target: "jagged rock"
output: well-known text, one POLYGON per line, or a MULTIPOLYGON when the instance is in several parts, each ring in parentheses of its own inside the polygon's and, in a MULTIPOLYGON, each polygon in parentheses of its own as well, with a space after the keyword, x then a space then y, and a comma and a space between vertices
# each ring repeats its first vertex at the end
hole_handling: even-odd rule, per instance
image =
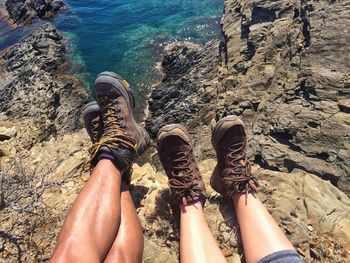
POLYGON ((87 150, 90 145, 87 133, 83 130, 36 144, 23 155, 23 152, 17 153, 16 157, 2 163, 2 187, 1 191, 4 199, 5 205, 1 208, 0 215, 1 232, 0 239, 4 249, 0 253, 0 261, 13 262, 47 262, 50 257, 62 223, 72 203, 75 199, 88 176, 85 172, 80 176, 81 167, 87 156, 87 150))
POLYGON ((8 14, 11 21, 18 25, 31 23, 33 19, 39 18, 42 19, 48 19, 52 17, 59 10, 65 5, 63 1, 59 0, 6 0, 5 3, 6 10, 8 14))
POLYGON ((4 249, 0 253, 0 259, 9 262, 30 262, 47 261, 52 251, 46 249, 54 247, 56 237, 67 210, 77 195, 79 186, 83 183, 79 176, 88 145, 88 138, 85 132, 76 132, 82 128, 81 111, 88 97, 84 88, 75 77, 64 73, 64 65, 69 66, 69 62, 66 57, 65 41, 52 24, 46 24, 35 30, 18 43, 0 52, 0 127, 11 127, 2 133, 8 140, 0 141, 1 172, 0 207, 0 219, 1 225, 0 238, 4 249), (77 181, 71 176, 79 177, 77 181))
MULTIPOLYGON (((146 120, 146 126, 151 135, 155 137, 160 128, 166 124, 175 123, 186 123, 187 120, 196 118, 203 107, 208 107, 208 104, 214 95, 213 91, 217 83, 211 79, 217 74, 216 66, 219 62, 219 55, 217 51, 218 41, 213 41, 204 47, 202 46, 187 42, 182 42, 168 45, 166 49, 167 54, 165 56, 162 63, 164 73, 164 77, 160 86, 153 91, 149 105, 149 109, 151 113, 151 117, 146 120)), ((215 116, 212 115, 206 116, 200 115, 196 120, 206 122, 215 116)))
MULTIPOLYGON (((0 238, 7 241, 0 256, 8 262, 17 262, 19 257, 24 262, 47 261, 50 257, 64 219, 72 203, 88 178, 89 173, 80 174, 82 165, 88 157, 89 139, 85 130, 81 131, 35 145, 21 164, 13 165, 11 171, 4 167, 4 181, 19 169, 27 173, 28 179, 17 186, 23 194, 30 190, 41 195, 33 195, 19 200, 14 208, 8 206, 1 210, 0 221, 4 235, 0 238), (15 211, 14 209, 27 208, 26 212, 15 211)), ((306 262, 310 262, 316 255, 322 255, 322 259, 332 259, 337 262, 345 262, 349 259, 346 253, 350 243, 350 199, 338 189, 316 176, 300 171, 291 174, 280 172, 273 172, 254 166, 253 174, 259 177, 261 185, 259 196, 273 216, 303 257, 306 262), (311 225, 314 231, 309 231, 311 225)), ((149 162, 142 165, 134 164, 131 191, 144 230, 145 244, 144 262, 178 262, 179 232, 179 216, 172 208, 172 201, 165 174, 158 172, 149 162)), ((231 204, 216 194, 209 183, 216 161, 211 158, 199 163, 199 168, 204 178, 210 197, 205 206, 206 219, 227 260, 236 260, 243 251, 234 210, 231 204)), ((7 200, 12 196, 6 196, 7 200)))
MULTIPOLYGON (((33 128, 33 134, 36 133, 35 137, 30 140, 32 144, 36 141, 41 141, 53 136, 76 130, 82 127, 80 112, 87 99, 87 94, 84 88, 76 78, 63 72, 63 65, 68 63, 66 56, 66 49, 63 38, 51 24, 47 24, 34 31, 26 37, 19 43, 12 46, 0 53, 0 90, 1 94, 0 105, 0 110, 2 113, 0 124, 6 122, 12 122, 16 119, 23 119, 22 126, 30 119, 31 124, 26 127, 22 127, 19 129, 33 128)), ((22 142, 27 143, 27 139, 22 142)))
POLYGON ((252 1, 226 0, 222 21, 223 43, 196 49, 197 56, 183 54, 181 46, 172 49, 170 54, 162 61, 166 76, 163 81, 153 93, 149 108, 151 112, 147 124, 148 129, 152 134, 156 134, 161 125, 170 122, 181 122, 190 128, 196 144, 203 149, 197 152, 200 158, 212 157, 213 153, 208 142, 211 125, 220 118, 230 114, 238 115, 245 121, 250 140, 252 160, 266 168, 288 172, 299 169, 315 174, 324 179, 330 181, 345 192, 350 194, 350 145, 349 76, 350 68, 347 57, 350 55, 349 38, 347 31, 350 25, 349 1, 252 1), (184 65, 190 65, 191 69, 178 70, 184 65), (207 89, 201 82, 209 83, 207 89), (221 58, 219 63, 214 58, 221 58), (206 72, 214 73, 209 76, 206 72))
MULTIPOLYGON (((257 164, 253 166, 253 174, 259 178, 261 186, 259 196, 306 262, 324 261, 349 262, 350 226, 350 200, 345 194, 328 182, 314 175, 323 176, 341 189, 348 175, 349 122, 347 108, 349 103, 347 77, 344 72, 348 69, 347 61, 334 53, 339 47, 347 55, 345 28, 348 20, 348 1, 308 1, 306 5, 298 1, 240 1, 226 0, 223 21, 224 44, 214 41, 205 46, 184 43, 170 46, 164 62, 164 80, 153 93, 147 125, 153 135, 166 123, 181 122, 189 128, 194 141, 196 156, 210 196, 205 206, 206 219, 228 262, 240 262, 242 246, 233 207, 210 188, 209 180, 216 163, 210 142, 211 127, 220 116, 234 113, 244 117, 250 138, 250 152, 257 164), (338 30, 334 29, 337 14, 340 21, 338 30), (315 158, 311 156, 319 149, 323 151, 315 158), (324 23, 316 24, 322 14, 324 23), (316 48, 323 56, 317 55, 316 48), (336 71, 326 70, 334 67, 336 71), (321 169, 326 175, 320 174, 321 169)), ((88 157, 89 139, 85 131, 81 129, 80 112, 87 95, 81 86, 74 78, 62 75, 61 66, 66 63, 63 39, 50 24, 42 27, 16 45, 2 52, 0 62, 0 127, 15 127, 16 135, 7 141, 0 142, 1 172, 0 226, 1 258, 8 262, 47 262, 54 248, 62 223, 73 202, 90 174, 80 171, 88 157)), ((177 262, 179 242, 179 219, 168 188, 166 175, 148 162, 141 165, 134 164, 131 192, 144 230, 145 244, 144 262, 177 262)))
POLYGON ((349 1, 227 1, 222 23, 227 47, 226 57, 229 73, 236 81, 235 85, 224 85, 234 93, 225 92, 226 99, 219 104, 217 118, 232 113, 241 115, 245 120, 252 135, 251 143, 253 156, 262 166, 285 171, 296 169, 303 169, 330 181, 345 192, 350 193, 350 136, 349 113, 347 104, 349 96, 348 86, 350 82, 349 75, 350 66, 345 58, 350 54, 347 29, 350 25, 349 1), (339 23, 339 13, 343 14, 339 23), (237 70, 244 67, 243 71, 237 70))
POLYGON ((16 134, 16 128, 14 127, 9 127, 11 128, 5 127, 0 127, 0 141, 7 140, 8 140, 15 136, 16 134))

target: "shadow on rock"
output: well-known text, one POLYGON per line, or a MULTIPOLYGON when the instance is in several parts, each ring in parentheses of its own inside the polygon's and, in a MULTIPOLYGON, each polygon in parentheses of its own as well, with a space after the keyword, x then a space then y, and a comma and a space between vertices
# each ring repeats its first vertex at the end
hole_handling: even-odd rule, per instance
MULTIPOLYGON (((156 233, 162 235, 164 234, 167 235, 169 240, 179 240, 180 218, 180 212, 177 204, 172 196, 170 191, 167 189, 165 189, 160 191, 158 196, 156 197, 154 215, 153 213, 152 218, 160 220, 169 224, 168 227, 173 229, 170 233, 170 235, 166 233, 156 233)), ((165 230, 167 233, 167 228, 157 230, 157 232, 162 232, 165 230)))
POLYGON ((240 233, 238 222, 234 207, 231 200, 225 198, 221 198, 219 208, 219 210, 222 216, 223 220, 218 226, 218 229, 220 233, 222 233, 225 242, 229 241, 232 246, 238 250, 238 254, 242 255, 243 253, 243 246, 240 233))
POLYGON ((141 202, 145 197, 148 192, 149 188, 144 186, 136 185, 130 185, 130 191, 134 204, 136 208, 136 209, 140 207, 141 207, 141 202))

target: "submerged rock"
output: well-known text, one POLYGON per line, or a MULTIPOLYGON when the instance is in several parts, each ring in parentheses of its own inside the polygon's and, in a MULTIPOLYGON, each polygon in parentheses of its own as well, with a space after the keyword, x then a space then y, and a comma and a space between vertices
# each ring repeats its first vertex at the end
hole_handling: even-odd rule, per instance
POLYGON ((42 19, 48 19, 52 17, 59 10, 65 5, 63 1, 59 0, 29 0, 31 1, 25 0, 5 0, 5 7, 11 21, 18 25, 31 23, 33 19, 39 18, 42 19))

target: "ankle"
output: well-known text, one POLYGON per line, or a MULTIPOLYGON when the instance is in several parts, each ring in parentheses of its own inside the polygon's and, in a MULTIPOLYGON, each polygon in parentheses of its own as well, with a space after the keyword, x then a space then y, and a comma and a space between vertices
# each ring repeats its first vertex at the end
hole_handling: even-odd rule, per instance
POLYGON ((113 162, 113 163, 115 162, 115 158, 114 158, 113 154, 112 154, 109 152, 105 151, 101 151, 98 156, 97 159, 98 157, 98 161, 105 160, 109 160, 113 162))
POLYGON ((234 205, 237 206, 238 204, 245 203, 243 204, 248 205, 248 201, 254 200, 259 198, 253 193, 243 193, 237 192, 239 193, 235 193, 231 196, 231 200, 232 200, 234 205))
POLYGON ((116 172, 119 174, 121 174, 121 170, 115 164, 112 160, 102 158, 104 159, 99 160, 94 170, 95 171, 99 173, 97 174, 111 175, 115 175, 115 171, 116 172))
POLYGON ((187 207, 192 207, 203 208, 205 203, 205 198, 201 196, 197 200, 191 201, 184 200, 180 200, 179 205, 179 206, 181 210, 187 207))

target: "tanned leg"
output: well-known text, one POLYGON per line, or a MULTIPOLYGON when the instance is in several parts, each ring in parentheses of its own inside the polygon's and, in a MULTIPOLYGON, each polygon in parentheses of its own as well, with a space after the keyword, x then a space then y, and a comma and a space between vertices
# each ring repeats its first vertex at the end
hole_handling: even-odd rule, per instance
POLYGON ((168 183, 174 196, 175 200, 179 202, 180 210, 180 258, 182 263, 197 263, 214 262, 218 263, 225 262, 224 257, 209 229, 208 225, 205 218, 202 205, 206 198, 206 192, 204 182, 194 158, 192 145, 186 128, 178 124, 170 124, 161 128, 158 134, 157 141, 157 149, 162 165, 169 180, 168 183))
POLYGON ((107 254, 110 249, 117 234, 120 223, 121 211, 120 202, 121 174, 113 163, 109 160, 104 159, 99 161, 87 183, 79 194, 70 211, 66 219, 60 234, 51 262, 100 262, 104 260, 107 254))
POLYGON ((242 238, 245 255, 246 263, 256 262, 266 256, 278 251, 287 250, 294 250, 294 248, 265 207, 258 198, 249 193, 247 200, 245 194, 235 193, 232 198, 234 204, 242 238))
POLYGON ((124 183, 122 187, 121 200, 121 220, 119 230, 116 238, 104 262, 107 263, 111 263, 115 262, 122 263, 133 263, 142 262, 143 251, 144 245, 142 228, 132 199, 128 188, 124 183))
POLYGON ((185 206, 181 206, 180 229, 180 254, 181 262, 184 263, 188 262, 191 263, 196 263, 215 262, 217 263, 226 262, 224 257, 216 241, 212 235, 209 228, 204 215, 202 204, 199 202, 192 205, 185 206))

